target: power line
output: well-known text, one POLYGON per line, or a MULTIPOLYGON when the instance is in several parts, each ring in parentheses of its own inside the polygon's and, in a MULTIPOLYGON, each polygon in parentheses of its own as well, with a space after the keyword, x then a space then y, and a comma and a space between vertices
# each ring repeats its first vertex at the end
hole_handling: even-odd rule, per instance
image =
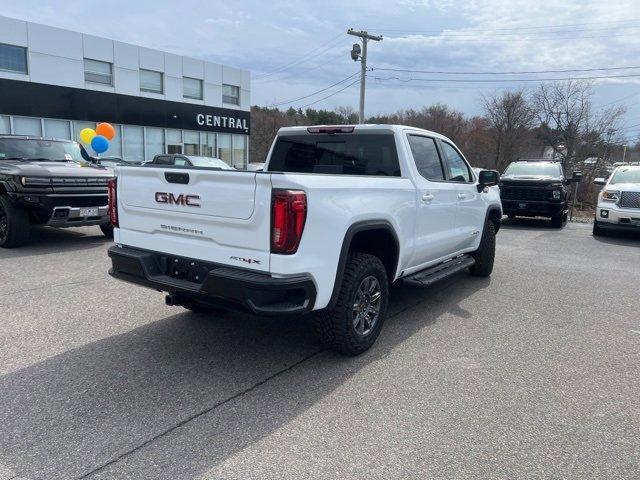
POLYGON ((299 97, 272 103, 269 105, 272 107, 276 107, 285 104, 295 103, 296 102, 303 99, 308 98, 323 92, 343 83, 351 79, 355 76, 361 72, 356 72, 341 80, 322 89, 306 95, 299 97))
POLYGON ((456 75, 503 75, 512 74, 516 75, 525 74, 535 74, 558 73, 605 71, 607 71, 634 69, 640 69, 640 66, 625 66, 621 67, 608 67, 598 68, 576 69, 543 70, 537 71, 492 71, 494 72, 485 71, 481 72, 477 71, 452 71, 418 70, 395 68, 373 68, 370 70, 387 71, 409 73, 439 74, 456 75))
POLYGON ((374 79, 382 81, 395 80, 403 82, 410 82, 414 81, 431 82, 464 83, 481 83, 520 82, 551 82, 556 81, 579 80, 626 78, 633 78, 640 77, 640 74, 627 74, 623 75, 614 75, 592 76, 574 77, 552 78, 537 78, 539 79, 527 78, 497 79, 436 79, 412 78, 404 79, 396 76, 384 77, 374 77, 374 79))
POLYGON ((507 37, 523 35, 545 35, 570 34, 586 32, 590 33, 611 31, 615 29, 617 31, 631 29, 638 29, 640 25, 629 25, 625 26, 597 28, 562 30, 539 31, 523 32, 522 29, 515 29, 512 31, 503 32, 496 29, 472 30, 461 29, 461 30, 424 31, 416 30, 401 30, 391 31, 391 34, 398 34, 417 35, 431 37, 467 37, 487 34, 491 36, 507 37))
MULTIPOLYGON (((611 21, 604 21, 583 23, 567 24, 562 24, 539 26, 529 26, 505 28, 493 28, 492 31, 510 31, 533 30, 539 29, 560 28, 607 24, 632 23, 640 21, 640 19, 631 19, 611 21)), ((374 28, 377 30, 390 32, 391 31, 407 31, 409 30, 396 29, 374 28)), ((427 33, 440 33, 446 30, 423 30, 427 33)), ((485 32, 488 30, 487 29, 465 30, 467 32, 485 32)))
POLYGON ((639 91, 623 97, 617 100, 601 105, 601 108, 609 106, 614 104, 619 103, 627 99, 631 98, 635 96, 640 95, 640 91, 639 91))
POLYGON ((320 99, 303 106, 298 108, 303 109, 327 99, 336 95, 360 82, 360 79, 357 79, 357 80, 347 85, 347 86, 336 91, 331 94, 324 97, 320 99))
POLYGON ((327 60, 313 66, 310 66, 296 72, 291 72, 286 75, 282 77, 272 77, 261 81, 268 83, 269 82, 280 82, 301 74, 310 72, 316 70, 321 67, 327 65, 331 63, 335 63, 339 59, 345 57, 345 52, 341 51, 337 56, 333 56, 328 59, 327 60))
POLYGON ((315 48, 310 51, 305 53, 304 55, 276 68, 272 71, 257 75, 253 80, 258 80, 274 74, 284 70, 289 67, 299 63, 315 57, 323 53, 329 49, 333 47, 333 45, 330 45, 340 38, 345 34, 341 32, 339 34, 333 37, 328 41, 315 48), (324 47, 328 47, 323 50, 319 52, 317 51, 324 47), (316 52, 318 52, 315 55, 311 55, 316 52))
MULTIPOLYGON (((544 37, 528 36, 520 34, 514 34, 509 38, 495 38, 490 35, 475 35, 463 36, 441 35, 414 35, 427 39, 463 43, 478 43, 490 41, 494 43, 507 43, 516 41, 520 41, 573 40, 594 39, 603 38, 626 37, 637 37, 637 34, 617 34, 597 35, 575 36, 550 36, 544 37)), ((402 36, 389 36, 388 38, 396 39, 407 38, 402 36)))

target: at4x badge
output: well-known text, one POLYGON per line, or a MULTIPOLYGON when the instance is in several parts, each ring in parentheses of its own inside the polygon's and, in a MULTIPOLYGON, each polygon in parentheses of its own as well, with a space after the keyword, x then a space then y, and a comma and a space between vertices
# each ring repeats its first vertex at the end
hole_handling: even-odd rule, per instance
POLYGON ((233 256, 229 258, 234 261, 239 261, 250 264, 261 264, 261 261, 255 259, 243 257, 233 256))

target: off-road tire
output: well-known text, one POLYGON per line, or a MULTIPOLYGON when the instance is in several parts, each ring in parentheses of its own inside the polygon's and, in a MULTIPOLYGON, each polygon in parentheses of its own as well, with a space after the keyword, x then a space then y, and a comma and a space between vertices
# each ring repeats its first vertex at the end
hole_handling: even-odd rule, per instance
POLYGON ((594 221, 593 226, 593 233, 592 231, 593 236, 603 236, 605 235, 605 231, 599 226, 597 221, 594 221))
POLYGON ((488 219, 485 223, 479 248, 471 254, 475 260, 475 264, 469 268, 469 271, 472 276, 487 277, 491 275, 493 268, 495 256, 496 238, 496 227, 493 221, 488 219))
POLYGON ((370 348, 378 337, 384 322, 388 305, 389 291, 389 284, 385 268, 380 259, 373 255, 361 253, 351 253, 348 257, 337 301, 334 307, 317 313, 314 318, 314 330, 317 337, 324 346, 345 355, 354 356, 361 354, 370 348), (356 296, 356 292, 363 280, 370 276, 374 276, 379 283, 381 294, 381 299, 378 317, 370 332, 364 336, 357 333, 353 324, 353 306, 356 296))
POLYGON ((112 239, 113 239, 114 235, 114 229, 113 225, 110 222, 99 225, 99 227, 105 237, 112 239))
POLYGON ((19 207, 14 205, 9 199, 4 196, 0 195, 0 220, 3 224, 0 234, 0 247, 7 248, 12 248, 22 246, 28 242, 30 234, 30 222, 27 212, 19 207))
POLYGON ((567 221, 567 213, 563 212, 562 214, 556 215, 551 218, 551 223, 553 228, 556 228, 561 229, 566 225, 567 221))

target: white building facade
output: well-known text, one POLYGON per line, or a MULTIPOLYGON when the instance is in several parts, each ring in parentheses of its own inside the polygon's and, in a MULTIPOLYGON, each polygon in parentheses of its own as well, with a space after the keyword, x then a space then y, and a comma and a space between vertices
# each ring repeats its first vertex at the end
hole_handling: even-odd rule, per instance
POLYGON ((116 135, 104 156, 117 156, 129 161, 149 160, 160 153, 179 153, 217 157, 241 169, 248 162, 248 137, 250 130, 250 75, 249 71, 76 32, 0 16, 0 133, 31 135, 78 140, 80 130, 100 122, 110 122, 116 129, 116 135))

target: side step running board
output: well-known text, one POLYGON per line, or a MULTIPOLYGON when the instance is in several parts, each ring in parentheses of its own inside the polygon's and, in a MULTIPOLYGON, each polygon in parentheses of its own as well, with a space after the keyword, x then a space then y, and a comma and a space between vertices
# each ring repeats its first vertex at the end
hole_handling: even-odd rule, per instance
POLYGON ((436 282, 452 275, 468 268, 475 264, 475 260, 470 254, 465 254, 440 264, 428 268, 415 273, 404 278, 404 281, 409 284, 419 286, 428 286, 436 282))

